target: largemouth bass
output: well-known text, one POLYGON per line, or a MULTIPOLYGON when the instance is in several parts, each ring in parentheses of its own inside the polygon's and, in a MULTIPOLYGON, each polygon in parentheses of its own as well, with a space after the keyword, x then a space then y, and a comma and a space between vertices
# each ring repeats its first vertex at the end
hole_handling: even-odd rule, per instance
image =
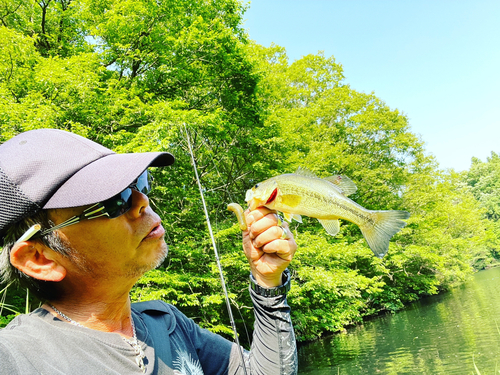
POLYGON ((279 175, 257 184, 246 193, 246 200, 251 211, 261 206, 281 212, 288 221, 295 220, 302 222, 301 215, 317 218, 329 235, 335 236, 340 230, 339 219, 347 220, 359 226, 364 237, 374 254, 381 258, 387 253, 390 239, 407 224, 403 219, 408 219, 410 215, 407 211, 374 211, 366 209, 347 197, 358 189, 348 177, 338 175, 321 179, 308 170, 299 168, 295 173, 279 175))

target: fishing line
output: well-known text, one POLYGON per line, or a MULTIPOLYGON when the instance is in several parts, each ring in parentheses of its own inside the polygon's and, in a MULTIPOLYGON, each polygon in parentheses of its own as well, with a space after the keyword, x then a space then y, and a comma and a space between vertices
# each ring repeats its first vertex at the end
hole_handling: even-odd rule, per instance
MULTIPOLYGON (((235 182, 243 178, 251 172, 249 171, 242 174, 235 178, 234 178, 232 182, 228 182, 218 187, 213 188, 206 191, 209 192, 219 190, 224 190, 228 196, 230 201, 236 201, 231 190, 227 188, 230 184, 235 182)), ((200 136, 201 142, 206 148, 212 152, 208 156, 213 164, 214 168, 217 173, 218 177, 222 177, 217 164, 212 156, 218 153, 207 141, 207 140, 200 136)), ((192 130, 197 134, 196 130, 192 130)))
MULTIPOLYGON (((218 177, 222 179, 222 175, 218 167, 218 163, 216 161, 213 156, 219 153, 212 147, 212 146, 205 137, 201 136, 196 130, 191 128, 190 130, 200 139, 200 143, 206 147, 211 152, 207 155, 213 165, 214 170, 215 170, 218 177)), ((231 183, 227 182, 219 187, 205 190, 205 194, 211 192, 218 190, 222 190, 228 195, 229 201, 234 202, 236 200, 232 192, 228 187, 231 183)), ((237 303, 233 300, 233 306, 237 309, 238 313, 242 320, 248 342, 251 342, 250 336, 248 330, 247 325, 239 307, 237 303)), ((247 172, 240 175, 233 180, 233 183, 243 178, 251 172, 247 172)), ((217 229, 217 222, 216 227, 217 229)))
POLYGON ((192 150, 190 138, 187 129, 186 125, 184 124, 186 134, 186 138, 192 162, 198 186, 200 193, 203 206, 210 235, 215 255, 217 265, 225 298, 227 308, 236 343, 240 352, 242 365, 245 375, 247 375, 247 373, 244 359, 243 350, 240 344, 236 327, 225 282, 223 273, 212 229, 209 216, 204 197, 203 191, 199 177, 193 151, 192 150))

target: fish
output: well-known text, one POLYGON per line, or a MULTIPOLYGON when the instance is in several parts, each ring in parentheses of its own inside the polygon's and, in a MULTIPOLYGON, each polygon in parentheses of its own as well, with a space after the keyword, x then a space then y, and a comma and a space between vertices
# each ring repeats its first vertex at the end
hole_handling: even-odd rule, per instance
POLYGON ((336 175, 325 178, 319 178, 311 171, 305 168, 300 168, 294 173, 284 174, 273 177, 257 184, 247 191, 245 198, 250 210, 263 206, 282 213, 285 219, 289 222, 295 220, 302 223, 302 215, 317 219, 329 235, 336 236, 340 230, 339 219, 346 220, 355 224, 359 227, 369 247, 377 257, 382 258, 387 254, 391 238, 407 224, 404 220, 410 218, 410 213, 406 211, 392 210, 368 210, 347 197, 356 192, 357 188, 354 182, 344 175, 336 175))

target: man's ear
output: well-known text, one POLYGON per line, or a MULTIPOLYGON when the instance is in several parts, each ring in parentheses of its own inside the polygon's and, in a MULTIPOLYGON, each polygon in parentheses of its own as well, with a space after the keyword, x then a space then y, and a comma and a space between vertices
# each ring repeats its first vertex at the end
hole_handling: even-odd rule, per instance
POLYGON ((22 272, 36 279, 48 281, 61 281, 66 275, 66 269, 59 263, 58 259, 59 257, 57 253, 43 245, 37 241, 22 241, 14 245, 10 253, 10 260, 11 264, 22 272))

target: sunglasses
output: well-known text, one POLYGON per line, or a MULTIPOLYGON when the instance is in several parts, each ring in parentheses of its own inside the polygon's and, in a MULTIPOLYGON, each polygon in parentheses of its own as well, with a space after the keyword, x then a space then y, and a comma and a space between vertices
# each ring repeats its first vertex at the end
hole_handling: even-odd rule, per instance
POLYGON ((72 225, 76 224, 84 220, 89 220, 105 216, 111 219, 119 217, 129 211, 133 202, 132 198, 133 194, 132 190, 138 191, 146 195, 150 192, 153 179, 147 169, 131 184, 121 192, 114 196, 102 202, 97 203, 87 208, 79 215, 74 216, 59 224, 43 231, 39 232, 41 228, 40 224, 35 224, 16 241, 16 243, 26 241, 31 238, 36 238, 41 237, 53 231, 72 225))

